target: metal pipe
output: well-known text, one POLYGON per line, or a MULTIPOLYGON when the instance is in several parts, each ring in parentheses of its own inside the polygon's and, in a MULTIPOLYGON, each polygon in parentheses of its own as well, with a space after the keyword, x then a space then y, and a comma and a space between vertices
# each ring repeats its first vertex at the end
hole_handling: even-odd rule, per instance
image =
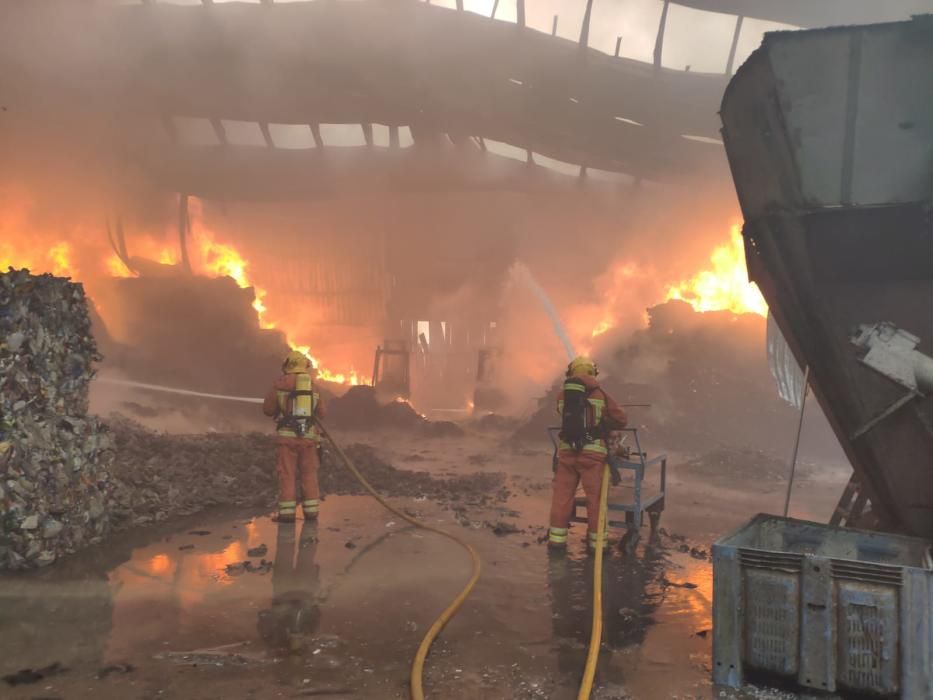
POLYGON ((784 517, 788 516, 790 502, 793 483, 794 479, 805 410, 809 386, 809 378, 810 368, 808 364, 805 369, 798 424, 791 460, 791 466, 783 513, 784 517))
POLYGON ((193 273, 188 252, 188 235, 190 231, 190 222, 188 204, 188 195, 185 193, 179 193, 179 200, 178 224, 179 236, 179 240, 182 264, 185 271, 190 274, 193 273))
POLYGON ((670 2, 670 0, 665 0, 663 7, 656 38, 653 56, 653 63, 656 68, 660 68, 662 64, 662 59, 664 38, 670 2))
POLYGON ((739 40, 744 19, 743 15, 739 15, 736 20, 730 51, 725 72, 726 75, 732 75, 734 71, 734 64, 739 40))
POLYGON ((581 47, 588 47, 593 0, 587 0, 581 31, 579 43, 581 47))

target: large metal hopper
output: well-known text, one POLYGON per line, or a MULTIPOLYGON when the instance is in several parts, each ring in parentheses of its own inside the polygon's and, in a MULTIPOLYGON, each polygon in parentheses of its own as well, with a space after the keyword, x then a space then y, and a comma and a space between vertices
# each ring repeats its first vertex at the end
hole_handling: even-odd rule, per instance
POLYGON ((933 350, 933 16, 920 16, 909 22, 769 34, 727 87, 721 111, 725 144, 745 220, 744 236, 750 277, 758 283, 801 366, 810 365, 811 385, 847 453, 883 527, 933 538, 933 401, 927 375, 933 350))

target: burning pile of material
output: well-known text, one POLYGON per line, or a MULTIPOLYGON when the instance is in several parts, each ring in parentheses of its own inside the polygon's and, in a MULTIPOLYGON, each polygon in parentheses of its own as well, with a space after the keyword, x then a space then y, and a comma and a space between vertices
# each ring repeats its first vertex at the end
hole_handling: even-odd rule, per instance
MULTIPOLYGON (((699 312, 683 301, 675 300, 648 309, 649 327, 635 333, 625 344, 599 357, 602 385, 619 403, 650 404, 650 408, 638 407, 629 409, 631 426, 638 427, 641 440, 653 450, 672 449, 698 454, 725 447, 752 447, 783 457, 796 424, 796 411, 779 398, 768 368, 765 344, 765 318, 756 313, 736 314, 726 311, 699 312)), ((559 383, 541 401, 539 409, 516 434, 517 438, 538 442, 546 442, 546 428, 560 423, 555 409, 559 383)), ((832 436, 821 423, 810 436, 814 443, 832 443, 832 436)))
POLYGON ((112 487, 109 469, 113 456, 109 434, 97 419, 87 415, 89 383, 93 375, 92 363, 98 358, 82 286, 64 279, 12 270, 0 275, 0 499, 0 569, 20 569, 50 564, 62 555, 99 540, 110 529, 106 505, 112 487))
MULTIPOLYGON (((139 381, 220 393, 263 397, 289 348, 281 331, 259 328, 253 307, 254 295, 252 289, 243 289, 230 277, 213 279, 194 275, 180 275, 169 279, 146 276, 113 281, 114 299, 110 304, 122 336, 105 347, 106 360, 102 368, 102 374, 112 369, 139 381)), ((95 336, 104 329, 95 328, 95 336)))
POLYGON ((425 423, 425 419, 414 410, 406 401, 395 401, 385 404, 378 402, 374 388, 367 386, 354 386, 341 397, 332 400, 327 406, 327 417, 328 422, 345 429, 408 428, 415 428, 425 423))

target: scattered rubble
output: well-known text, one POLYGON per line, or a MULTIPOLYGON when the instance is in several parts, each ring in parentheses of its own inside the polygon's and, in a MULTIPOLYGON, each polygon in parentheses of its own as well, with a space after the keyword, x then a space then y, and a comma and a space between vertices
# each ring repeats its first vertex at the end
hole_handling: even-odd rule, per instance
POLYGON ((511 534, 516 534, 524 531, 514 525, 514 524, 499 520, 494 523, 486 522, 485 521, 484 526, 491 530, 497 536, 502 537, 511 534))
MULTIPOLYGON (((118 456, 113 468, 115 481, 114 516, 120 527, 144 525, 179 515, 193 514, 211 506, 223 505, 269 507, 275 501, 276 485, 274 469, 275 438, 266 434, 222 434, 176 435, 155 433, 123 417, 114 416, 109 420, 118 456)), ((483 473, 440 479, 426 472, 401 470, 380 458, 372 448, 361 444, 351 444, 344 450, 375 488, 385 495, 399 497, 425 497, 441 501, 492 498, 504 483, 504 475, 483 473)), ((325 446, 319 480, 323 494, 361 495, 365 493, 357 481, 337 460, 329 448, 325 446)))
POLYGON ((425 437, 432 438, 439 438, 462 437, 465 433, 464 429, 457 424, 451 421, 427 421, 422 425, 421 432, 425 437))
POLYGON ((662 578, 660 583, 664 587, 671 587, 687 589, 694 589, 699 588, 697 584, 690 582, 675 582, 671 581, 666 578, 662 578))
MULTIPOLYGON (((166 520, 170 517, 193 514, 212 506, 225 505, 266 507, 274 497, 275 481, 273 465, 274 453, 274 437, 260 434, 224 434, 172 435, 153 432, 122 416, 114 415, 108 420, 114 439, 115 458, 112 474, 117 485, 110 504, 114 525, 120 528, 145 525, 166 520)), ((191 531, 195 535, 207 535, 208 531, 191 531)))
POLYGON ((97 679, 102 679, 114 674, 125 674, 130 673, 136 670, 134 665, 127 663, 114 663, 116 664, 111 664, 100 669, 97 674, 97 679))
MULTIPOLYGON (((725 447, 721 447, 710 451, 686 463, 685 467, 698 476, 720 483, 733 483, 744 478, 753 478, 760 482, 784 482, 787 478, 787 462, 755 449, 745 448, 734 449, 725 447)), ((800 473, 806 471, 800 468, 800 473)))
POLYGON ((8 685, 13 686, 32 684, 49 677, 67 672, 69 670, 57 662, 55 662, 43 668, 35 669, 28 668, 1 677, 8 685))
MULTIPOLYGON (((433 476, 427 472, 400 470, 379 458, 374 449, 364 444, 353 444, 344 449, 346 453, 376 490, 384 495, 400 497, 423 497, 442 502, 465 500, 499 500, 506 476, 501 473, 477 473, 442 479, 433 476)), ((326 493, 358 495, 364 493, 357 481, 341 466, 336 464, 334 456, 325 448, 320 481, 322 490, 326 493)))
POLYGON ((478 430, 486 432, 503 432, 516 430, 520 425, 519 419, 512 417, 493 413, 489 413, 475 419, 471 422, 471 426, 478 430))
POLYGON ((254 573, 265 574, 270 572, 273 566, 273 562, 263 559, 257 564, 253 564, 251 560, 246 560, 226 565, 225 570, 228 576, 238 576, 244 573, 254 573))

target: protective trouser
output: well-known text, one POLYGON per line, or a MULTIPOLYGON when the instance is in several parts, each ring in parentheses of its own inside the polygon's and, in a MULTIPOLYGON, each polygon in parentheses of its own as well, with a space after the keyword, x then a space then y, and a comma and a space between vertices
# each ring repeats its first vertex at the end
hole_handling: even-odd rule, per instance
POLYGON ((570 520, 574 510, 574 501, 577 488, 581 481, 586 498, 588 521, 588 541, 591 547, 595 545, 599 516, 601 483, 607 456, 598 452, 585 450, 579 453, 569 450, 561 450, 553 480, 552 502, 550 516, 549 543, 558 546, 566 543, 570 520))
POLYGON ((296 488, 296 477, 300 476, 302 501, 301 505, 306 519, 317 518, 320 495, 318 480, 319 459, 317 450, 318 445, 315 441, 304 438, 277 437, 277 456, 276 465, 280 488, 279 507, 279 519, 294 519, 298 506, 296 488))

